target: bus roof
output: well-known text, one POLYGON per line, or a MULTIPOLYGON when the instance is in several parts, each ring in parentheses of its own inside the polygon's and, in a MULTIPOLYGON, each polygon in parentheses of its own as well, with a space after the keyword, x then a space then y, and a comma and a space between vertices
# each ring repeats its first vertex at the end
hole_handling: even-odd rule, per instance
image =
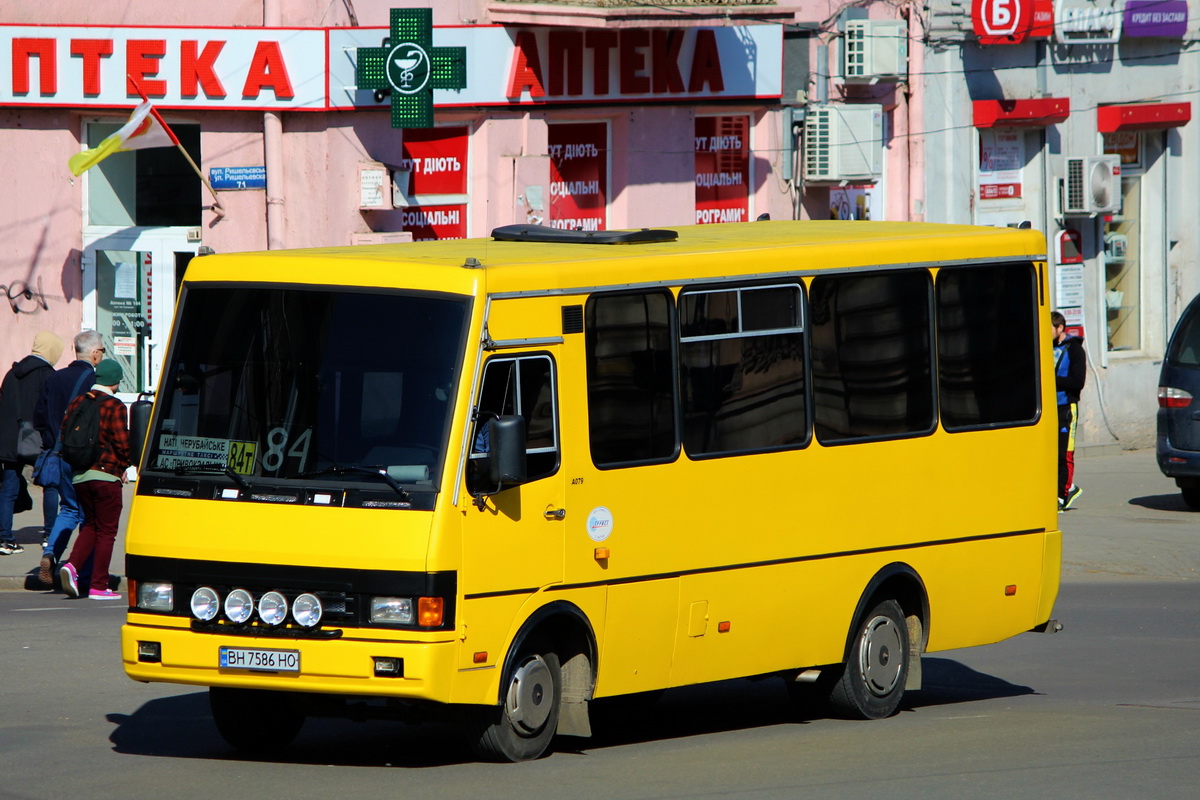
POLYGON ((676 227, 677 239, 633 244, 582 244, 473 239, 224 254, 197 258, 189 266, 185 281, 251 282, 408 288, 464 294, 578 290, 655 282, 672 283, 733 276, 811 274, 831 269, 912 264, 934 265, 972 260, 1044 260, 1046 247, 1044 234, 1033 230, 925 223, 850 221, 762 221, 676 227))

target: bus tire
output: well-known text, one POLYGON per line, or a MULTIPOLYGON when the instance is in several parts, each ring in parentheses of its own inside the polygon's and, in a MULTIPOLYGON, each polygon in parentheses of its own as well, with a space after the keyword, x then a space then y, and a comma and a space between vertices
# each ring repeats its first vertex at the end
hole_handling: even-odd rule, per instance
POLYGON ((253 753, 277 752, 291 743, 298 734, 305 721, 305 715, 296 707, 289 693, 271 691, 210 687, 209 694, 210 708, 219 733, 226 742, 237 749, 253 753))
POLYGON ((904 612, 896 601, 889 599, 878 604, 866 614, 858 625, 847 659, 837 680, 833 682, 829 697, 830 709, 838 716, 850 719, 882 719, 895 713, 903 695, 907 678, 910 643, 904 612))
POLYGON ((474 732, 473 745, 477 756, 488 761, 515 762, 537 759, 546 753, 556 732, 561 707, 562 679, 559 659, 556 653, 530 648, 516 658, 505 677, 503 701, 498 708, 490 709, 483 715, 474 732))

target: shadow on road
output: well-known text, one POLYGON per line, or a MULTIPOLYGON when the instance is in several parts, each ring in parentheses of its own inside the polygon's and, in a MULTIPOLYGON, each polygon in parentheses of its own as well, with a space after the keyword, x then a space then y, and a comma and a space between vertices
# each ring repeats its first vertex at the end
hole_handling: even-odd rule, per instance
POLYGON ((1196 514, 1197 510, 1190 508, 1184 501, 1181 493, 1177 492, 1169 494, 1138 497, 1130 499, 1128 504, 1159 511, 1178 512, 1188 514, 1196 514))
MULTIPOLYGON (((152 700, 132 714, 109 714, 106 719, 117 726, 109 738, 117 753, 171 758, 218 759, 346 766, 427 768, 474 761, 460 730, 452 725, 373 720, 361 723, 346 720, 310 719, 293 745, 273 757, 247 756, 227 745, 219 735, 210 715, 207 692, 202 691, 152 700)), ((771 678, 758 680, 743 679, 681 688, 628 698, 595 701, 592 706, 593 738, 585 739, 562 737, 555 744, 559 752, 583 752, 609 747, 787 724, 806 724, 821 718, 815 711, 794 707, 782 679, 771 678)), ((952 659, 923 658, 923 689, 907 693, 901 709, 912 713, 923 708, 1034 694, 1033 690, 972 669, 952 659)))

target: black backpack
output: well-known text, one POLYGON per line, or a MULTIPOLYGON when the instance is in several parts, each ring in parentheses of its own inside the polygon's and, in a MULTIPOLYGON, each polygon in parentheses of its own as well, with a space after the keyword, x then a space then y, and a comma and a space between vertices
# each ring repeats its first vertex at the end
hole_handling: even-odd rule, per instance
POLYGON ((60 455, 76 474, 92 467, 100 455, 101 447, 99 439, 100 431, 100 401, 92 391, 80 396, 79 404, 67 414, 62 427, 60 446, 60 455))

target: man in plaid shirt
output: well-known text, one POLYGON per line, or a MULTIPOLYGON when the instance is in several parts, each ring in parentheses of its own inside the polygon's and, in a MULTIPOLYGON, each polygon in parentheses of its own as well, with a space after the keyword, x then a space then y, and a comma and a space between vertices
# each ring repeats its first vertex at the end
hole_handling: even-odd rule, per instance
POLYGON ((123 487, 130 462, 130 449, 127 408, 114 394, 122 378, 122 368, 116 360, 104 359, 96 366, 95 384, 90 391, 73 400, 67 411, 66 418, 89 396, 100 401, 99 411, 100 425, 99 436, 100 452, 94 464, 72 478, 84 519, 79 535, 68 559, 59 572, 64 590, 73 597, 81 596, 77 572, 91 555, 94 561, 88 598, 95 600, 121 599, 121 595, 109 589, 109 568, 123 504, 123 487))

